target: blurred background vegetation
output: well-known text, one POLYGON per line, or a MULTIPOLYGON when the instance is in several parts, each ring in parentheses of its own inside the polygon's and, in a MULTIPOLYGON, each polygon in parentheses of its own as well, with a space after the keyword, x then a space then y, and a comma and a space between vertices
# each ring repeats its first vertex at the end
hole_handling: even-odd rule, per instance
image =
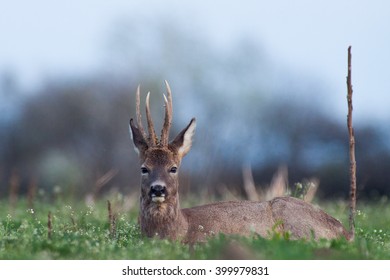
MULTIPOLYGON (((200 33, 167 19, 144 21, 124 17, 116 21, 108 30, 101 63, 91 72, 48 76, 40 86, 32 88, 22 87, 18 81, 18 73, 3 67, 0 76, 0 197, 29 196, 41 196, 51 200, 57 195, 82 199, 90 197, 96 198, 111 192, 133 194, 138 192, 139 182, 138 160, 128 134, 128 119, 135 116, 135 89, 140 83, 143 99, 150 90, 152 113, 158 128, 162 124, 164 80, 169 80, 173 92, 174 114, 172 137, 195 116, 198 123, 192 150, 184 160, 181 172, 181 188, 184 193, 218 195, 227 190, 235 194, 243 194, 243 168, 250 166, 257 189, 266 188, 281 165, 287 167, 289 186, 308 178, 317 178, 319 182, 319 196, 323 198, 347 198, 349 187, 348 137, 345 117, 341 117, 332 104, 347 108, 346 91, 330 93, 324 81, 313 75, 285 67, 282 62, 270 59, 269 51, 251 37, 243 37, 235 43, 222 49, 212 44, 200 33)), ((355 122, 358 187, 358 199, 373 199, 390 195, 390 152, 388 124, 384 121, 355 122)), ((347 45, 339 45, 345 55, 342 71, 346 72, 347 45)))

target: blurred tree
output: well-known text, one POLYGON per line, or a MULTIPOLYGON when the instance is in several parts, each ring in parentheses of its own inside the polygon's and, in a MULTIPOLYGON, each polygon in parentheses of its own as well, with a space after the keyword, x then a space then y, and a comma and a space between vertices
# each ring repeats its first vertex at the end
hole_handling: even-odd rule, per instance
MULTIPOLYGON (((192 151, 183 162, 182 189, 214 191, 217 187, 242 189, 242 165, 251 163, 256 184, 268 184, 279 165, 289 166, 290 185, 307 177, 317 176, 320 180, 320 191, 323 196, 346 196, 348 189, 348 141, 345 119, 335 122, 318 96, 325 96, 313 81, 301 80, 295 84, 288 81, 299 79, 296 75, 277 70, 267 58, 266 52, 249 40, 244 40, 236 45, 221 51, 210 46, 205 38, 197 37, 193 33, 166 22, 145 22, 141 24, 125 21, 114 26, 105 51, 108 53, 98 74, 66 80, 58 78, 25 100, 19 117, 8 122, 6 130, 1 131, 1 149, 0 176, 2 191, 6 191, 8 178, 14 169, 18 170, 23 182, 21 190, 25 192, 30 178, 37 178, 39 188, 52 192, 56 190, 72 195, 99 194, 113 188, 126 192, 138 191, 139 172, 136 164, 138 159, 132 148, 128 133, 128 119, 135 116, 134 94, 137 84, 141 83, 142 96, 151 91, 152 112, 157 126, 161 126, 163 111, 162 100, 163 80, 168 79, 173 90, 174 114, 172 136, 184 127, 192 117, 196 117, 198 124, 192 151)), ((356 132, 359 182, 365 186, 360 195, 368 195, 374 192, 378 195, 389 194, 390 190, 387 184, 389 180, 390 152, 383 133, 370 127, 363 128, 356 124, 356 132)))

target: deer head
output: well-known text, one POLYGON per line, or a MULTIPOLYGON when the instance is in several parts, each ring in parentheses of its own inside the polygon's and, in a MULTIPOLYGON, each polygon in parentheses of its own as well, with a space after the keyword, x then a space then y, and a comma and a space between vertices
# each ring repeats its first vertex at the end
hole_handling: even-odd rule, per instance
POLYGON ((135 149, 139 156, 141 177, 141 192, 140 201, 141 207, 140 216, 141 230, 148 235, 154 235, 156 232, 163 236, 168 234, 169 228, 168 223, 178 219, 180 211, 178 189, 178 173, 182 159, 190 150, 196 125, 195 117, 170 143, 169 138, 169 133, 172 121, 172 98, 170 86, 166 80, 167 96, 164 95, 165 111, 165 116, 160 139, 157 138, 151 116, 149 102, 149 92, 146 98, 146 113, 148 132, 147 136, 142 124, 140 109, 140 86, 138 86, 136 93, 136 118, 137 124, 135 125, 133 119, 130 119, 130 134, 134 144, 135 149))

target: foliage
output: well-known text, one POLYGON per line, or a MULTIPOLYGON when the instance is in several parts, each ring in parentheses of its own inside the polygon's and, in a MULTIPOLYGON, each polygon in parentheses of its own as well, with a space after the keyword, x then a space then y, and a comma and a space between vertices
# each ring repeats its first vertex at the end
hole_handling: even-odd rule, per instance
MULTIPOLYGON (((138 212, 134 209, 129 211, 117 211, 122 207, 114 207, 116 218, 116 231, 114 236, 110 235, 106 201, 99 201, 92 206, 87 206, 81 203, 58 202, 54 204, 44 203, 37 203, 32 209, 27 207, 27 201, 21 200, 12 208, 3 199, 0 203, 0 259, 236 259, 240 258, 261 259, 390 259, 390 209, 386 204, 386 200, 373 204, 367 204, 359 205, 356 226, 357 232, 355 241, 351 243, 345 240, 325 240, 315 241, 291 240, 288 234, 282 235, 274 234, 271 239, 265 239, 258 236, 247 237, 229 236, 220 235, 203 244, 198 244, 192 247, 180 243, 164 240, 143 238, 140 233, 136 217, 138 212), (49 211, 52 213, 52 238, 48 238, 47 220, 49 211)), ((325 207, 328 212, 337 217, 346 217, 346 204, 341 202, 325 203, 325 207)))

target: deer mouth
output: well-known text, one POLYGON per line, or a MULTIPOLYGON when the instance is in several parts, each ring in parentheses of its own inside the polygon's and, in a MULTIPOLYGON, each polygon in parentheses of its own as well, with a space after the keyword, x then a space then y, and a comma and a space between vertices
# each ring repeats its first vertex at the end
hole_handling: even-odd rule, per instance
POLYGON ((152 201, 156 203, 163 203, 165 200, 165 194, 160 194, 159 196, 153 193, 152 192, 151 197, 152 201))

